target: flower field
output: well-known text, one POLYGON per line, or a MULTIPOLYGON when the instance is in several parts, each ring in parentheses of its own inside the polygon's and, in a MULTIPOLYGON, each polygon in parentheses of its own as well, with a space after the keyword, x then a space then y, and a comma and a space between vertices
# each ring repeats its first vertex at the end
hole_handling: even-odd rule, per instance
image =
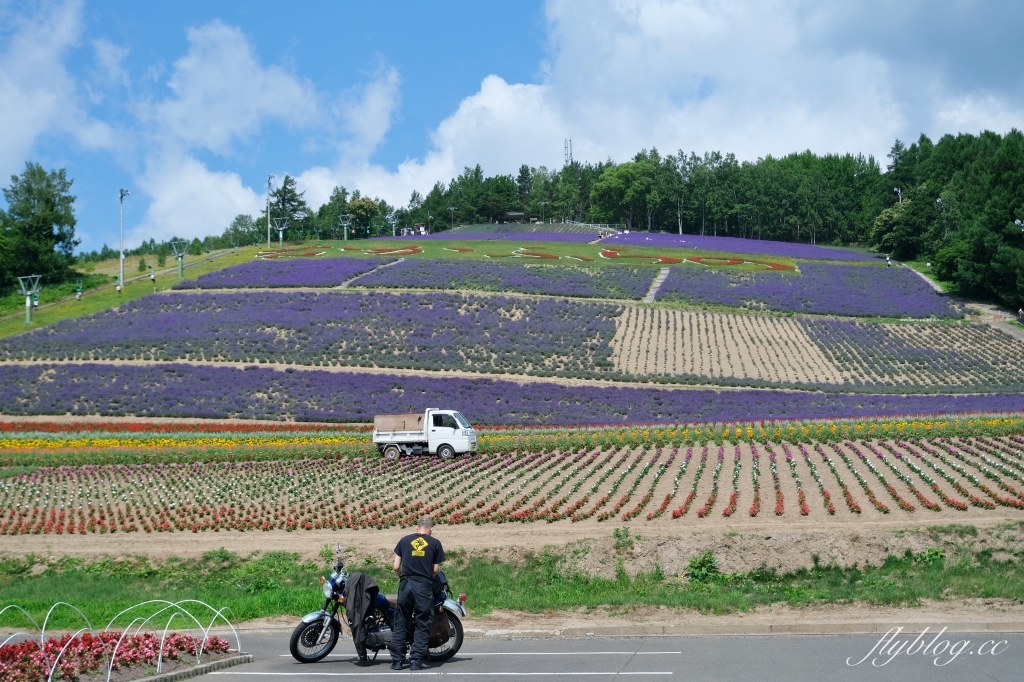
POLYGON ((877 261, 878 255, 839 248, 822 247, 810 244, 711 236, 689 235, 678 235, 658 233, 633 232, 628 234, 617 234, 603 239, 600 243, 605 245, 668 247, 694 249, 741 254, 781 256, 802 259, 841 261, 877 261))
POLYGON ((957 414, 988 412, 1015 412, 1024 410, 1024 395, 1017 393, 948 395, 944 394, 915 395, 799 392, 795 391, 638 388, 601 385, 565 385, 544 382, 524 383, 486 378, 407 376, 288 368, 284 371, 256 366, 245 368, 182 364, 125 365, 68 363, 24 366, 0 363, 0 413, 11 415, 85 415, 257 419, 370 423, 375 414, 419 411, 440 401, 464 412, 472 422, 486 424, 629 424, 720 420, 830 418, 894 415, 957 414))
POLYGON ((352 284, 367 287, 423 288, 449 290, 479 290, 593 298, 642 299, 658 271, 650 268, 618 267, 613 268, 495 262, 479 261, 454 261, 440 263, 427 260, 408 260, 388 268, 361 277, 352 284))
POLYGON ((291 260, 257 260, 206 274, 197 279, 179 282, 172 289, 249 288, 301 287, 336 287, 393 260, 382 258, 324 258, 312 260, 307 259, 291 260))
POLYGON ((610 368, 610 345, 619 308, 610 305, 549 299, 475 298, 452 294, 323 293, 262 291, 247 293, 206 293, 151 296, 93 316, 68 321, 0 342, 0 356, 7 359, 118 360, 201 360, 290 363, 309 365, 387 366, 430 370, 453 369, 503 373, 599 373, 610 368))
POLYGON ((404 458, 395 464, 376 457, 326 460, 152 464, 45 468, 0 481, 0 535, 299 530, 409 526, 424 512, 447 524, 527 522, 635 521, 693 525, 730 517, 732 522, 782 517, 813 522, 828 519, 920 518, 938 522, 972 518, 995 509, 1024 518, 1024 438, 1019 436, 834 440, 830 442, 763 442, 742 438, 655 447, 632 446, 621 432, 594 446, 579 448, 505 449, 495 440, 489 453, 446 461, 424 457, 404 458))
POLYGON ((908 267, 887 268, 871 266, 802 262, 800 266, 801 276, 773 273, 752 273, 732 274, 689 267, 671 267, 669 276, 658 292, 658 300, 679 300, 694 304, 709 304, 779 311, 852 316, 873 316, 926 318, 932 316, 943 318, 961 317, 961 313, 945 298, 937 293, 908 267))

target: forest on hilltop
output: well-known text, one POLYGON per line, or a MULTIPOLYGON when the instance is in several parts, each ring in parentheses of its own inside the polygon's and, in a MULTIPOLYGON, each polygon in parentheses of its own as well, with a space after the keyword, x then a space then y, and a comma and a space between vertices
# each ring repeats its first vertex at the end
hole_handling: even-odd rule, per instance
MULTIPOLYGON (((290 175, 271 193, 270 222, 286 221, 286 240, 341 236, 345 218, 350 239, 389 235, 396 229, 425 222, 433 230, 505 219, 510 212, 522 212, 527 220, 615 223, 629 229, 838 245, 865 245, 903 260, 929 260, 939 278, 953 284, 961 293, 999 300, 1014 308, 1024 303, 1024 231, 1015 221, 1024 220, 1024 135, 1015 129, 1004 135, 993 133, 946 135, 935 143, 924 135, 908 146, 897 139, 884 169, 872 156, 805 152, 747 161, 720 152, 660 154, 657 149, 641 150, 629 162, 571 162, 556 170, 522 165, 516 175, 485 176, 479 164, 446 183, 439 181, 425 194, 414 191, 405 207, 336 186, 327 202, 312 210, 290 175)), ((15 177, 6 193, 10 209, 0 213, 0 264, 9 276, 23 259, 51 262, 54 275, 67 271, 69 245, 74 244, 71 181, 30 164, 22 178, 15 177), (61 207, 39 220, 25 212, 27 195, 54 193, 47 205, 61 207), (38 250, 54 252, 54 234, 60 236, 59 258, 30 256, 38 250)), ((222 234, 191 241, 192 252, 266 241, 267 210, 258 216, 238 215, 222 234)), ((167 255, 167 243, 151 240, 130 253, 167 255)), ((78 257, 89 261, 118 255, 106 247, 78 257)))

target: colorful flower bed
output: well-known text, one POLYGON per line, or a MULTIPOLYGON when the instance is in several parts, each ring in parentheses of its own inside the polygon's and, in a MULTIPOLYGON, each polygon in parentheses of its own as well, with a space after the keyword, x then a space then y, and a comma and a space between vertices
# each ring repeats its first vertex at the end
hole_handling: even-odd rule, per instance
POLYGON ((450 294, 361 294, 263 291, 246 293, 209 293, 151 296, 87 317, 66 321, 0 342, 0 356, 12 359, 135 359, 146 360, 205 359, 242 362, 268 362, 313 365, 387 366, 431 370, 452 369, 502 373, 593 375, 611 370, 611 346, 618 306, 550 299, 472 298, 450 294))
POLYGON ((782 242, 725 237, 690 235, 676 235, 664 233, 632 232, 628 234, 619 234, 608 237, 601 241, 601 245, 644 246, 685 248, 732 253, 758 255, 770 255, 806 259, 846 261, 874 261, 879 257, 872 254, 837 248, 832 248, 800 243, 782 242))
POLYGON ((247 368, 184 365, 142 366, 68 363, 36 366, 0 365, 0 412, 11 415, 54 414, 212 418, 289 419, 304 421, 370 422, 375 414, 413 412, 438 404, 438 396, 445 396, 445 405, 461 410, 476 424, 614 424, 763 419, 837 418, 865 416, 1013 412, 1024 410, 1024 394, 890 395, 784 392, 761 390, 666 389, 604 386, 567 386, 544 383, 525 384, 486 378, 421 377, 304 370, 281 371, 255 366, 247 368))
POLYGON ((391 261, 387 259, 333 258, 311 260, 289 260, 277 261, 257 260, 206 274, 194 280, 178 282, 172 289, 251 288, 299 287, 334 287, 391 261))
POLYGON ((753 273, 731 274, 688 267, 673 267, 658 294, 659 300, 681 300, 689 303, 761 308, 778 311, 858 316, 913 317, 959 317, 960 313, 947 299, 937 293, 909 268, 890 268, 805 262, 800 264, 801 276, 772 273, 753 273))
POLYGON ((280 461, 202 461, 46 467, 8 476, 0 484, 0 535, 299 530, 406 526, 426 512, 445 524, 547 521, 671 520, 685 517, 702 489, 697 517, 733 516, 739 507, 741 472, 750 463, 755 495, 748 517, 757 517, 760 510, 760 446, 766 451, 774 490, 774 516, 819 520, 839 513, 831 500, 837 483, 849 513, 956 514, 973 508, 1024 513, 1024 441, 1019 418, 958 423, 936 421, 796 424, 706 424, 657 429, 555 431, 544 434, 485 434, 483 453, 449 460, 413 456, 393 462, 374 456, 280 461), (800 481, 808 473, 816 482, 825 508, 809 506, 800 481), (718 494, 728 445, 732 490, 727 502, 718 494), (962 429, 998 429, 1000 425, 1013 427, 1008 435, 940 435, 962 429), (832 440, 798 448, 803 458, 794 457, 789 443, 817 435, 832 440), (798 489, 796 504, 784 505, 784 476, 798 489), (690 490, 680 507, 665 515, 682 485, 690 490), (828 466, 835 483, 823 481, 815 462, 828 466), (778 448, 785 454, 787 467, 776 466, 778 448), (698 464, 691 468, 695 448, 703 444, 698 464), (703 476, 708 463, 715 463, 708 483, 703 476), (893 507, 878 499, 882 489, 893 507), (677 466, 676 460, 684 446, 687 450, 677 466), (923 493, 927 488, 943 505, 923 493))
POLYGON ((592 267, 456 260, 444 261, 409 260, 358 278, 353 285, 369 287, 415 287, 446 290, 465 289, 493 291, 506 291, 561 296, 639 299, 645 295, 656 273, 653 269, 626 267, 592 267))
POLYGON ((100 673, 105 680, 108 666, 115 670, 144 665, 154 666, 160 657, 166 661, 195 659, 198 653, 227 653, 228 642, 218 637, 210 637, 203 641, 186 634, 170 633, 164 638, 161 646, 160 637, 152 633, 123 636, 121 632, 102 632, 96 635, 86 632, 73 637, 69 634, 59 638, 48 638, 41 647, 37 640, 29 640, 0 646, 0 678, 6 682, 43 682, 51 677, 51 670, 56 666, 51 679, 75 679, 91 673, 100 673))

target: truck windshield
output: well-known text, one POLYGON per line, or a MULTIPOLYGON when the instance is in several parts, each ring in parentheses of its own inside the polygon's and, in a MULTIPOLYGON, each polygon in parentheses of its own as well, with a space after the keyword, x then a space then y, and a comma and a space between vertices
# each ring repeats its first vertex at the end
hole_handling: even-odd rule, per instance
POLYGON ((471 428, 471 426, 461 413, 457 412, 454 412, 453 415, 456 420, 463 429, 467 429, 471 428))

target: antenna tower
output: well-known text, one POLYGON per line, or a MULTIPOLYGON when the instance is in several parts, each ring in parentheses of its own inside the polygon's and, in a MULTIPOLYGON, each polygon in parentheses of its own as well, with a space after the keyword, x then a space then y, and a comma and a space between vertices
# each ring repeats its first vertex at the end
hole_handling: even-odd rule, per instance
POLYGON ((564 161, 565 165, 569 165, 573 163, 572 140, 570 139, 564 139, 564 161))

